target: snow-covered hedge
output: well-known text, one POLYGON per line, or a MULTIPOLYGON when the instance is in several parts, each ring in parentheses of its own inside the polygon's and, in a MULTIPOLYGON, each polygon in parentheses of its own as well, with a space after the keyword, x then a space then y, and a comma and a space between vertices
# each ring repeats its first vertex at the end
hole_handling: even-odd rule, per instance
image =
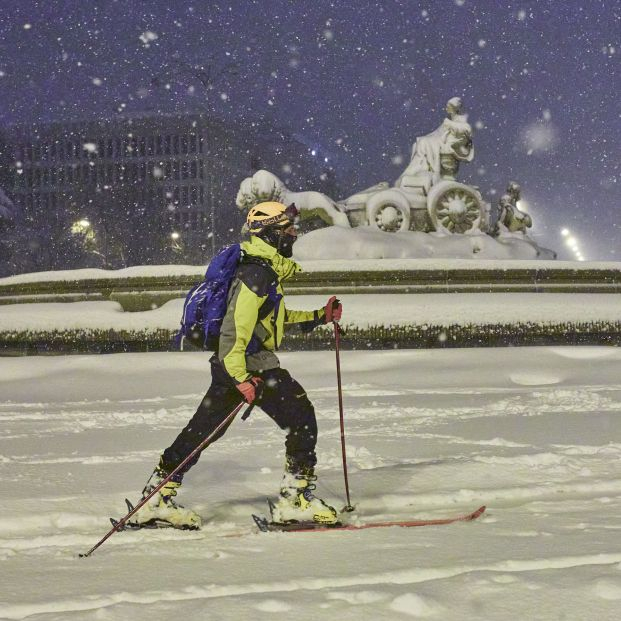
MULTIPOLYGON (((376 349, 515 346, 534 345, 606 345, 621 346, 621 321, 605 321, 544 323, 526 322, 522 323, 430 325, 347 327, 342 335, 341 342, 342 349, 376 349)), ((55 331, 20 330, 0 332, 0 355, 51 353, 97 353, 163 351, 175 351, 172 341, 175 330, 157 329, 132 330, 67 329, 55 331)), ((310 334, 289 334, 283 343, 282 351, 333 349, 334 345, 334 335, 331 328, 323 327, 310 334)))

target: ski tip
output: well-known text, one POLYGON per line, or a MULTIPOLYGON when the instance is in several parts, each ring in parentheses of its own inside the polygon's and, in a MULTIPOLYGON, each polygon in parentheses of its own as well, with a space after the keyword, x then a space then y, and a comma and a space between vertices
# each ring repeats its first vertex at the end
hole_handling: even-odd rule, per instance
POLYGON ((263 532, 267 532, 269 529, 269 524, 267 519, 261 517, 254 514, 252 514, 253 519, 258 528, 263 532))
POLYGON ((469 516, 470 519, 473 520, 479 517, 485 512, 487 507, 484 505, 480 507, 469 516))
POLYGON ((134 510, 135 508, 131 502, 126 497, 125 502, 126 504, 129 512, 135 511, 134 510))

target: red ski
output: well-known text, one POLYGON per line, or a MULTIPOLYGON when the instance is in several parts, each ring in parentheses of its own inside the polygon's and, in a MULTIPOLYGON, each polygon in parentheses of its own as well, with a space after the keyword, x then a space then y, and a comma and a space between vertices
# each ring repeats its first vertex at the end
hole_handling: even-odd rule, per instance
POLYGON ((412 527, 445 525, 457 522, 465 522, 474 520, 481 516, 486 510, 486 506, 482 506, 471 513, 450 518, 429 519, 425 520, 401 521, 372 522, 355 524, 334 523, 336 524, 324 524, 311 522, 291 523, 283 523, 271 522, 264 518, 254 515, 253 518, 259 529, 264 532, 319 532, 341 530, 360 530, 372 528, 401 527, 407 528, 412 527))

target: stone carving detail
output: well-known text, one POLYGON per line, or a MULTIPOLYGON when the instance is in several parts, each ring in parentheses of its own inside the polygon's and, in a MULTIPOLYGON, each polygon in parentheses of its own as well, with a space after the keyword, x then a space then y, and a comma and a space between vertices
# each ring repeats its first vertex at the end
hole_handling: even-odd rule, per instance
POLYGON ((495 229, 495 235, 497 236, 508 233, 518 233, 527 234, 527 229, 532 227, 532 220, 530 216, 518 208, 518 201, 520 200, 521 192, 520 186, 514 182, 510 182, 505 193, 500 199, 498 209, 498 217, 495 229))
POLYGON ((462 113, 462 102, 460 98, 454 97, 447 102, 446 110, 447 116, 438 128, 429 134, 418 138, 412 148, 412 153, 410 163, 395 185, 399 187, 417 186, 422 182, 427 190, 442 179, 455 180, 461 161, 470 162, 474 159, 474 148, 472 138, 472 129, 467 120, 467 116, 462 113))

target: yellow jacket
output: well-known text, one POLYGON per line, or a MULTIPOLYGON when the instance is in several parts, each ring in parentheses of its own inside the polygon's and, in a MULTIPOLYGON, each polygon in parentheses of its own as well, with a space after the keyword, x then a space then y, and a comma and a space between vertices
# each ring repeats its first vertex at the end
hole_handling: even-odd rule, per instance
POLYGON ((227 311, 222 323, 218 351, 218 356, 228 374, 239 384, 258 372, 280 366, 275 352, 279 347, 286 324, 299 324, 302 331, 310 331, 317 325, 324 323, 324 309, 309 311, 288 310, 284 302, 284 293, 281 282, 302 270, 296 262, 281 255, 271 246, 256 236, 251 236, 250 240, 242 243, 243 258, 228 294, 227 311), (268 293, 275 290, 279 299, 274 306, 274 299, 268 300, 268 293), (250 354, 247 350, 253 336, 256 336, 250 354))

